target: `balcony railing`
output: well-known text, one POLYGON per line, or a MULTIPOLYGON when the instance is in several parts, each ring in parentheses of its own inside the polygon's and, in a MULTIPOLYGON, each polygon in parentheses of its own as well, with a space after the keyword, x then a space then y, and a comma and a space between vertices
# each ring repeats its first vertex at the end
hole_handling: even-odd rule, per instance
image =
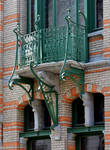
POLYGON ((18 64, 20 68, 24 67, 28 65, 33 61, 36 64, 48 63, 53 62, 63 61, 65 59, 65 55, 67 60, 74 60, 80 62, 86 62, 86 55, 85 55, 87 47, 86 46, 87 39, 86 34, 86 30, 85 26, 76 24, 76 23, 71 22, 67 24, 69 25, 68 26, 56 27, 52 27, 44 29, 37 29, 37 31, 31 32, 33 33, 23 35, 19 33, 18 36, 18 64))

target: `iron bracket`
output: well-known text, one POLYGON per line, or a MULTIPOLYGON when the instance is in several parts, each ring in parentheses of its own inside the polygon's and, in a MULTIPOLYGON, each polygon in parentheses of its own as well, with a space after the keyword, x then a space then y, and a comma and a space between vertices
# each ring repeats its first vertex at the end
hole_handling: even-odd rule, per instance
POLYGON ((80 96, 81 98, 84 93, 84 70, 83 69, 73 68, 75 67, 70 67, 69 69, 64 71, 60 76, 60 79, 65 80, 66 77, 68 77, 72 79, 78 88, 79 90, 80 96), (74 77, 75 74, 76 77, 74 77), (77 78, 78 76, 78 80, 77 78))
POLYGON ((48 110, 50 116, 52 120, 53 124, 51 128, 54 128, 58 123, 58 93, 53 89, 54 87, 49 85, 43 81, 43 80, 39 78, 37 74, 34 70, 34 66, 35 67, 38 65, 33 63, 35 62, 31 62, 30 65, 30 69, 33 75, 38 82, 39 86, 44 98, 46 106, 48 110), (56 110, 54 110, 53 97, 54 94, 56 101, 56 110))
POLYGON ((34 96, 34 83, 33 79, 28 78, 24 77, 21 77, 17 79, 18 78, 16 78, 11 81, 12 86, 11 84, 11 90, 13 90, 13 86, 16 85, 22 88, 26 93, 29 99, 30 105, 33 100, 34 96), (25 84, 26 84, 30 86, 28 90, 27 88, 22 85, 25 84))
POLYGON ((23 77, 17 78, 15 78, 13 79, 16 69, 18 65, 18 49, 20 40, 19 42, 20 27, 20 24, 17 24, 17 26, 13 31, 16 35, 17 42, 16 43, 16 49, 15 62, 11 77, 10 78, 8 82, 8 86, 10 90, 13 90, 13 86, 16 85, 17 85, 23 89, 27 94, 29 98, 29 103, 30 101, 30 104, 33 99, 34 91, 33 86, 34 88, 34 83, 32 79, 23 77), (28 91, 27 88, 24 87, 23 84, 28 84, 30 87, 28 91))

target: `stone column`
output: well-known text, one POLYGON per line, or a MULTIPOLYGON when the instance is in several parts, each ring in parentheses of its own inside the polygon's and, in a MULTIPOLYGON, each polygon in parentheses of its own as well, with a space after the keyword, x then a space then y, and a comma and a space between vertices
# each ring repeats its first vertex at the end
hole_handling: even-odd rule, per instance
POLYGON ((36 106, 33 106, 34 118, 34 129, 35 131, 39 130, 39 125, 38 114, 36 106))
POLYGON ((90 127, 88 126, 93 126, 94 124, 94 106, 93 95, 90 93, 85 93, 83 96, 83 102, 85 113, 85 126, 90 127))
POLYGON ((34 130, 37 131, 39 130, 39 114, 38 111, 39 113, 38 109, 40 109, 40 102, 38 100, 34 100, 32 104, 34 115, 34 130))

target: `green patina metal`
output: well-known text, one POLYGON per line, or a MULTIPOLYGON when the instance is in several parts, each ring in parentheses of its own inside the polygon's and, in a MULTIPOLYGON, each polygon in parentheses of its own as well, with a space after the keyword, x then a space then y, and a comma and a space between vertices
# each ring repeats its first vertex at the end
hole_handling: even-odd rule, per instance
POLYGON ((21 42, 21 45, 19 45, 19 49, 21 52, 21 54, 19 56, 19 64, 20 68, 22 68, 30 64, 32 61, 38 64, 50 62, 54 62, 63 61, 65 58, 66 56, 66 60, 74 60, 80 62, 85 62, 88 60, 84 57, 88 56, 84 53, 87 51, 86 48, 87 43, 86 41, 87 39, 85 35, 86 35, 86 29, 85 25, 81 25, 74 23, 69 15, 66 17, 65 18, 67 22, 67 26, 57 27, 53 26, 53 27, 41 29, 36 26, 35 29, 37 30, 33 32, 25 35, 19 34, 19 38, 21 42))
POLYGON ((80 96, 81 98, 83 93, 84 95, 84 70, 83 69, 79 69, 71 67, 67 70, 63 70, 65 71, 62 73, 60 71, 60 78, 61 80, 65 80, 66 76, 67 77, 71 78, 79 89, 80 96), (79 77, 79 79, 76 78, 79 77), (75 78, 74 76, 75 74, 75 78))
POLYGON ((30 33, 31 31, 31 0, 27 0, 27 11, 28 9, 27 14, 27 33, 30 33))
POLYGON ((32 138, 35 137, 33 138, 40 137, 49 137, 51 133, 51 131, 49 130, 41 130, 39 131, 34 131, 26 132, 22 132, 20 133, 20 137, 27 138, 32 138))
POLYGON ((16 50, 15 63, 13 71, 11 76, 8 82, 8 85, 11 90, 13 90, 13 86, 16 85, 17 85, 23 89, 27 94, 29 98, 30 103, 33 99, 33 93, 34 95, 33 91, 33 87, 34 83, 32 79, 24 77, 16 78, 13 79, 15 73, 18 63, 18 49, 20 42, 18 35, 20 34, 20 28, 18 23, 17 28, 14 29, 14 33, 16 34, 17 41, 16 46, 16 50), (23 84, 28 84, 30 86, 29 90, 22 85, 23 84))
POLYGON ((77 20, 75 20, 78 25, 79 21, 79 0, 75 0, 75 19, 77 20))
MULTIPOLYGON (((20 79, 14 79, 12 80, 12 84, 13 86, 16 85, 20 87, 26 92, 29 99, 30 105, 33 100, 34 91, 33 87, 34 85, 34 81, 32 79, 23 77, 18 78, 20 79), (26 84, 30 86, 30 88, 29 89, 25 88, 22 84, 26 84)), ((12 89, 12 88, 11 87, 11 89, 12 89)))
MULTIPOLYGON (((41 80, 34 71, 33 68, 34 63, 30 62, 30 68, 33 74, 38 82, 41 89, 41 91, 44 97, 46 105, 48 109, 50 115, 53 122, 53 127, 57 125, 58 123, 58 95, 56 91, 54 91, 52 86, 50 86, 41 80), (54 111, 53 101, 52 100, 52 95, 54 94, 56 98, 56 110, 54 111)), ((21 37, 18 37, 20 33, 19 24, 16 29, 14 31, 16 34, 17 40, 16 51, 15 66, 12 74, 9 80, 9 81, 8 85, 11 90, 12 90, 14 85, 17 85, 21 87, 27 94, 29 98, 30 103, 33 99, 33 85, 34 83, 32 79, 28 78, 20 77, 18 80, 17 78, 13 79, 14 74, 18 63, 17 64, 18 58, 18 48, 21 43, 21 48, 23 44, 21 42, 21 38, 23 43, 24 42, 21 35, 21 37), (21 84, 24 83, 30 85, 30 89, 28 90, 21 84)))
MULTIPOLYGON (((64 64, 63 65, 60 72, 60 79, 63 80, 64 80, 66 76, 70 77, 75 83, 78 87, 80 92, 80 96, 82 97, 82 95, 84 92, 84 71, 83 69, 79 69, 71 67, 67 70, 65 70, 66 60, 67 62, 68 58, 67 54, 69 50, 70 46, 70 45, 69 41, 70 43, 71 33, 70 35, 71 31, 71 28, 70 23, 74 23, 73 22, 69 14, 70 12, 70 10, 68 10, 68 14, 65 19, 66 19, 67 23, 67 38, 65 52, 64 64), (78 80, 74 77, 73 76, 73 75, 77 75, 80 79, 80 81, 78 80)), ((84 50, 83 57, 86 63, 88 60, 87 44, 87 30, 86 26, 87 24, 87 20, 85 16, 82 12, 79 11, 79 14, 83 16, 85 24, 85 33, 83 39, 84 37, 84 50)), ((76 36, 78 37, 79 32, 79 28, 77 31, 76 29, 76 36)), ((76 51, 79 53, 78 47, 76 47, 76 51)), ((79 44, 78 42, 80 41, 76 41, 77 46, 79 44)), ((78 5, 78 1, 76 1, 76 5, 78 5)), ((78 57, 77 60, 80 60, 80 57, 78 57)), ((76 18, 76 19, 78 23, 78 18, 76 18)), ((76 25, 79 26, 79 24, 76 25)), ((77 8, 76 11, 77 13, 77 8)), ((77 58, 77 55, 76 56, 77 58)))
MULTIPOLYGON (((34 71, 34 67, 38 65, 38 64, 50 62, 55 62, 64 60, 64 64, 61 70, 60 75, 61 79, 63 79, 67 76, 69 76, 76 84, 79 87, 80 95, 82 95, 84 91, 84 72, 82 69, 70 68, 71 69, 63 71, 66 64, 66 60, 74 60, 82 62, 86 61, 85 55, 84 55, 86 47, 86 38, 85 33, 86 35, 86 29, 85 25, 80 25, 72 21, 72 20, 69 14, 65 17, 67 24, 67 26, 58 27, 54 26, 46 29, 40 29, 40 18, 39 14, 37 17, 37 21, 35 23, 35 27, 36 31, 33 32, 25 35, 21 35, 19 27, 14 31, 16 35, 17 39, 16 51, 15 66, 11 77, 9 81, 9 86, 12 90, 12 86, 16 84, 25 90, 29 97, 30 101, 34 98, 31 95, 31 91, 33 94, 33 87, 34 86, 29 83, 30 87, 29 91, 20 83, 24 83, 24 78, 16 79, 12 79, 16 69, 17 64, 19 68, 22 68, 28 65, 30 65, 30 69, 34 76, 38 82, 45 101, 48 110, 53 122, 53 128, 58 122, 58 95, 56 91, 54 91, 52 86, 50 86, 40 79, 34 71), (52 95, 54 94, 56 98, 56 110, 54 110, 53 102, 53 98, 52 95), (77 75, 80 79, 80 81, 76 79, 73 75, 77 75)), ((54 4, 55 6, 55 2, 54 0, 54 4)), ((30 81, 32 81, 31 78, 30 81)))
POLYGON ((56 27, 57 21, 56 23, 57 17, 57 0, 52 0, 53 5, 53 9, 51 10, 53 10, 52 14, 53 18, 52 16, 53 22, 53 26, 56 27))
POLYGON ((79 135, 84 134, 89 134, 89 135, 93 134, 97 133, 95 134, 99 133, 103 133, 101 132, 104 131, 104 125, 96 125, 98 126, 86 127, 80 127, 68 128, 67 132, 70 133, 77 134, 81 134, 79 135), (90 134, 90 133, 91 133, 92 134, 90 134))
POLYGON ((30 69, 36 80, 37 80, 40 87, 40 89, 43 95, 47 108, 49 112, 49 114, 53 122, 53 127, 55 127, 58 123, 58 95, 56 91, 52 89, 54 88, 54 87, 47 84, 42 80, 38 77, 37 73, 35 73, 34 68, 35 66, 36 68, 36 63, 35 65, 32 61, 30 64, 30 69), (53 100, 53 93, 56 99, 56 110, 54 109, 53 100))

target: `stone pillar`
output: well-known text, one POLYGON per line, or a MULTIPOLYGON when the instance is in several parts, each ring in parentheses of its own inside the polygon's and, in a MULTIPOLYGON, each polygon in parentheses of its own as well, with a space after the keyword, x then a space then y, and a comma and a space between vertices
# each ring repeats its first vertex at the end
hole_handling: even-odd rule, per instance
POLYGON ((37 131, 39 130, 39 121, 38 116, 39 118, 37 108, 38 106, 36 105, 38 105, 36 101, 33 101, 32 105, 34 114, 34 130, 37 131))
POLYGON ((34 117, 34 129, 35 131, 39 130, 39 124, 38 115, 37 108, 35 107, 33 107, 34 117))
POLYGON ((67 127, 57 126, 59 127, 56 127, 53 131, 52 129, 50 137, 51 139, 51 150, 67 150, 67 127))
POLYGON ((85 93, 83 96, 83 102, 85 113, 85 126, 90 127, 88 126, 93 126, 94 124, 94 106, 93 95, 90 93, 85 93))

